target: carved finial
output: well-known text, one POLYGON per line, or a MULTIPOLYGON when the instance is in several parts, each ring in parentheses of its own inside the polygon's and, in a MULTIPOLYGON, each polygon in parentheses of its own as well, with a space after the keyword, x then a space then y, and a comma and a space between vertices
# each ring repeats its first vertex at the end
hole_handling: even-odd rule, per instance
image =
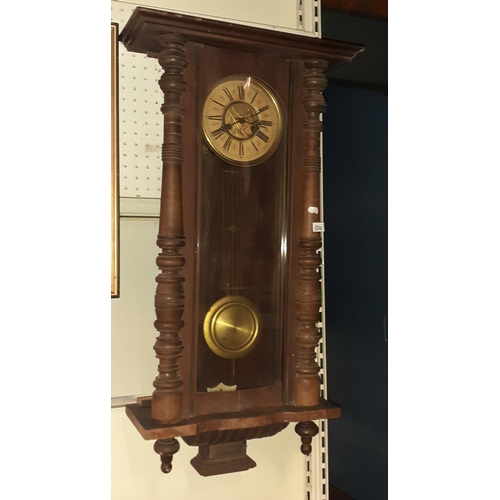
POLYGON ((154 445, 154 451, 160 455, 161 459, 161 471, 166 474, 172 470, 172 465, 173 455, 179 451, 180 445, 176 438, 169 438, 167 439, 157 440, 154 445))
POLYGON ((311 443, 314 436, 319 433, 319 428, 314 422, 310 421, 300 422, 296 425, 295 429, 296 433, 301 437, 302 446, 301 444, 301 452, 307 456, 311 454, 312 448, 311 443))

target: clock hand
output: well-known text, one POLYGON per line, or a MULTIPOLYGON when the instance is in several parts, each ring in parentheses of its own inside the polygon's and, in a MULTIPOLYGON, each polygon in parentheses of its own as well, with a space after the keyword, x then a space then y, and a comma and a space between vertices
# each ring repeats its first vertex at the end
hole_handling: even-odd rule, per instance
POLYGON ((235 121, 231 123, 227 123, 226 125, 230 126, 234 125, 238 123, 243 123, 247 120, 246 119, 245 117, 241 115, 237 116, 239 114, 237 113, 236 113, 231 110, 230 111, 230 112, 235 120, 235 121))
POLYGON ((259 114, 261 112, 258 112, 245 118, 245 122, 253 126, 261 127, 260 126, 260 121, 258 117, 257 118, 257 119, 250 120, 247 118, 250 118, 259 114))
POLYGON ((242 116, 237 116, 237 114, 234 110, 230 108, 228 111, 232 116, 235 121, 231 123, 228 123, 230 122, 224 124, 227 128, 228 129, 230 130, 232 127, 234 125, 241 121, 242 116))
POLYGON ((227 131, 231 131, 231 133, 241 134, 242 138, 249 137, 254 131, 255 125, 258 129, 258 120, 250 120, 249 118, 256 115, 262 111, 259 111, 248 116, 241 114, 234 109, 230 107, 227 111, 234 120, 233 122, 225 122, 224 126, 227 131), (247 128, 250 124, 251 130, 252 131, 248 131, 247 128))
POLYGON ((257 115, 266 110, 270 107, 268 106, 266 106, 261 109, 254 113, 253 113, 246 118, 250 118, 257 115))
POLYGON ((248 124, 253 125, 257 125, 258 127, 259 123, 259 120, 251 120, 245 119, 245 122, 248 124))

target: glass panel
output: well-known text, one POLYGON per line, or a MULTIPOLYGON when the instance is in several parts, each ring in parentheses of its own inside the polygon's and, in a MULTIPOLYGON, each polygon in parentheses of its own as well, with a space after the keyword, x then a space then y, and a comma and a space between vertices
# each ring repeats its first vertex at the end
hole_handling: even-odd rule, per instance
POLYGON ((284 252, 286 248, 284 214, 286 187, 286 141, 283 135, 275 152, 263 162, 252 166, 233 166, 224 161, 207 146, 203 150, 199 187, 200 191, 199 224, 199 261, 200 291, 198 369, 197 389, 200 393, 218 385, 235 386, 237 390, 268 386, 280 382, 282 365, 282 336, 283 322, 282 309, 284 274, 283 269, 284 252))

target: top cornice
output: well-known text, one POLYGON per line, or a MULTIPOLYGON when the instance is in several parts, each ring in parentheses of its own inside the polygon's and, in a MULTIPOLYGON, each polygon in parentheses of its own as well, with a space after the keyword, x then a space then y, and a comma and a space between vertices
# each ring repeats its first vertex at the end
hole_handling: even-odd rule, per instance
POLYGON ((137 7, 121 32, 120 40, 129 51, 143 53, 156 58, 163 49, 159 39, 163 34, 174 33, 182 35, 186 41, 291 59, 322 59, 328 62, 328 70, 352 60, 356 54, 364 50, 362 45, 352 43, 298 35, 226 22, 212 20, 141 7, 137 7))

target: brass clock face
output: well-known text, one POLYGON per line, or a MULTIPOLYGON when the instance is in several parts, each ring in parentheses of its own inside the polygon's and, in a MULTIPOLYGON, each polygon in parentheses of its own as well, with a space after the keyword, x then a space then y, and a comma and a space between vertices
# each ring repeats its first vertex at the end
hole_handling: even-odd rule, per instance
POLYGON ((234 75, 217 83, 206 99, 203 107, 202 126, 205 138, 211 149, 221 158, 231 164, 241 166, 251 166, 261 163, 271 156, 280 142, 282 131, 282 113, 278 98, 272 89, 262 81, 250 76, 234 75))

